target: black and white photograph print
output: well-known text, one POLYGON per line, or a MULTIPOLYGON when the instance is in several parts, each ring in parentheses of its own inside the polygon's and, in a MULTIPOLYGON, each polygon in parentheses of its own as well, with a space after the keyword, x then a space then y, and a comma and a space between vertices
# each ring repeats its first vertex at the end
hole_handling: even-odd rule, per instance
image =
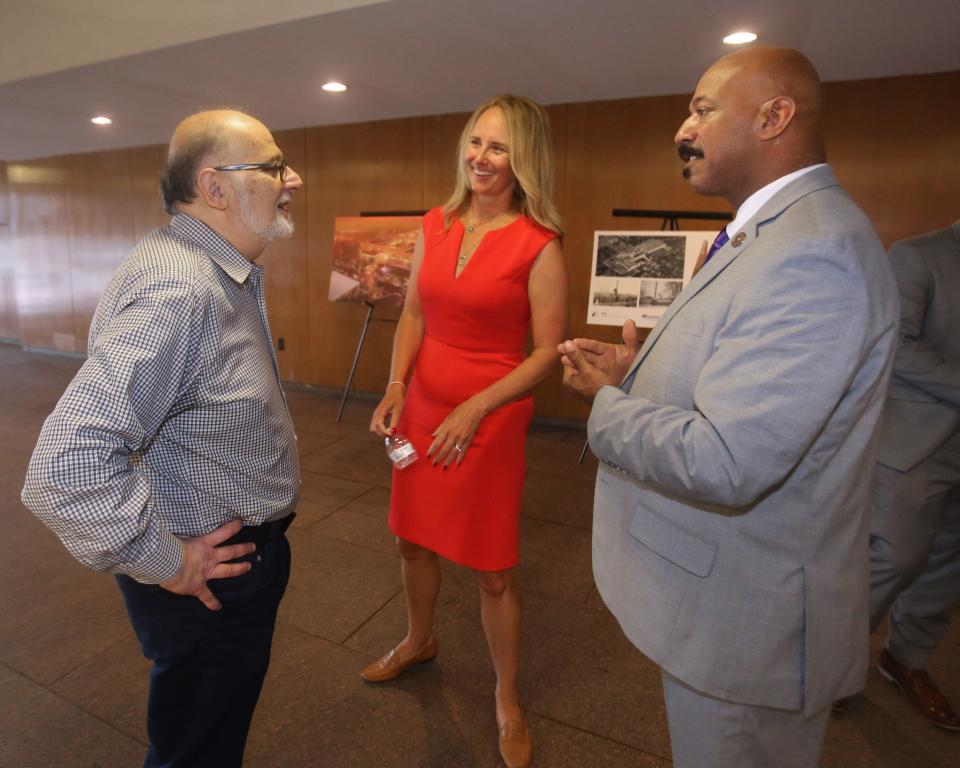
POLYGON ((643 282, 633 279, 607 278, 597 278, 591 287, 591 302, 598 305, 606 306, 637 307, 639 298, 638 289, 643 282))
POLYGON ((633 319, 639 327, 652 328, 690 279, 701 247, 712 242, 716 233, 699 231, 595 231, 591 271, 590 299, 587 310, 587 324, 620 325, 627 319, 633 319))
POLYGON ((639 305, 667 307, 680 292, 683 286, 682 280, 641 280, 640 285, 639 305))
POLYGON ((628 233, 616 233, 598 237, 596 275, 645 278, 683 279, 686 238, 682 235, 661 235, 653 237, 628 233))

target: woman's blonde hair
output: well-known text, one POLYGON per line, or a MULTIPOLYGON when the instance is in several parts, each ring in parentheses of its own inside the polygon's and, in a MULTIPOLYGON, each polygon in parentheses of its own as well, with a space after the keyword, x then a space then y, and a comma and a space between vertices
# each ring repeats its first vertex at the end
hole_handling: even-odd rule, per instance
POLYGON ((508 135, 510 167, 516 179, 515 198, 521 213, 549 230, 562 234, 561 218, 552 201, 554 178, 552 143, 549 120, 544 109, 529 98, 508 94, 503 94, 494 97, 476 109, 468 121, 461 135, 457 149, 457 173, 455 190, 442 209, 447 226, 465 211, 470 201, 471 191, 464 159, 468 142, 478 119, 488 109, 499 107, 503 113, 508 135))

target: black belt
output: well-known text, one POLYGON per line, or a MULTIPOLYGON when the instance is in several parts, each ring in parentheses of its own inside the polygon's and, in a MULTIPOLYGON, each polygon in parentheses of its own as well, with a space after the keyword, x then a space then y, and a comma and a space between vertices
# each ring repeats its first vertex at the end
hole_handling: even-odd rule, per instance
POLYGON ((283 518, 254 526, 245 526, 236 534, 225 542, 224 545, 251 542, 261 545, 282 536, 295 517, 295 513, 291 513, 283 518))

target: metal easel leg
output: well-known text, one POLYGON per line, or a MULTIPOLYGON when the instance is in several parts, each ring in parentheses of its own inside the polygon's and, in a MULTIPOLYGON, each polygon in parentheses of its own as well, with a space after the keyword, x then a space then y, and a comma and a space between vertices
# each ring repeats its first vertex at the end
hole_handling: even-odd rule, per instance
POLYGON ((582 464, 584 460, 585 455, 589 446, 589 441, 585 441, 582 449, 579 456, 578 460, 578 464, 582 464))
POLYGON ((365 302, 367 307, 367 313, 356 349, 349 375, 344 390, 339 407, 336 419, 337 424, 341 421, 342 416, 347 400, 351 386, 358 364, 360 355, 371 320, 374 307, 373 304, 365 302))

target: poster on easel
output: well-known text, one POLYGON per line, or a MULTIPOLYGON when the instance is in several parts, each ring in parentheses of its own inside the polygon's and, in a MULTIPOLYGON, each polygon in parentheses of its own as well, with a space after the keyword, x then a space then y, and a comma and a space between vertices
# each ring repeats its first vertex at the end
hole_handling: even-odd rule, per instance
POLYGON ((655 231, 595 231, 587 316, 587 324, 620 326, 628 319, 633 319, 639 328, 652 328, 691 277, 702 248, 713 242, 716 232, 659 230, 655 231))
POLYGON ((332 268, 328 297, 330 301, 341 301, 400 307, 403 303, 410 275, 415 242, 421 226, 422 216, 355 216, 335 218, 332 268))

